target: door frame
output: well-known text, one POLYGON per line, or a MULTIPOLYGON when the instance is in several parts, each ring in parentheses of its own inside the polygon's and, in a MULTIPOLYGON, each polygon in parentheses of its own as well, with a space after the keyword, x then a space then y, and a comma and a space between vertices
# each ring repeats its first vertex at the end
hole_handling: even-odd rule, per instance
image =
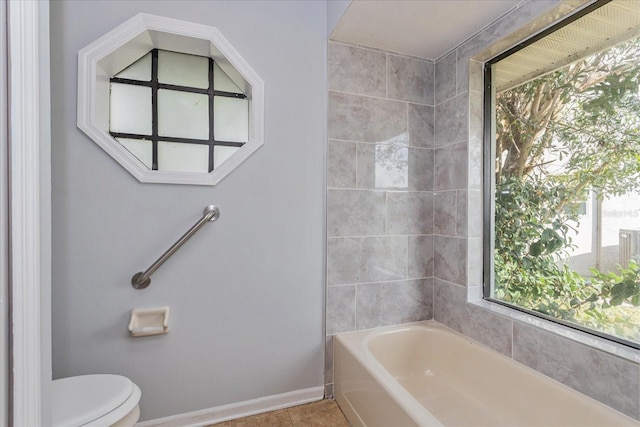
POLYGON ((47 393, 51 379, 50 304, 50 238, 50 186, 41 184, 50 170, 49 29, 49 1, 31 1, 9 0, 3 2, 7 7, 8 49, 8 108, 9 112, 8 163, 9 187, 8 192, 9 236, 8 246, 9 268, 8 283, 10 295, 10 376, 9 385, 10 425, 23 426, 48 425, 50 411, 47 393))

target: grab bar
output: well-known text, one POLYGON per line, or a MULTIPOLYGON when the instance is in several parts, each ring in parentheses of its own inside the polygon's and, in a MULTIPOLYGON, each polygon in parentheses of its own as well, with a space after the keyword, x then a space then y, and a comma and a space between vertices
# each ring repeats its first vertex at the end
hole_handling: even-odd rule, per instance
POLYGON ((181 237, 145 271, 136 273, 132 278, 131 281, 132 286, 136 289, 142 289, 147 288, 151 281, 150 276, 166 261, 188 240, 206 223, 216 221, 220 215, 219 209, 213 205, 207 205, 203 212, 203 217, 181 237))

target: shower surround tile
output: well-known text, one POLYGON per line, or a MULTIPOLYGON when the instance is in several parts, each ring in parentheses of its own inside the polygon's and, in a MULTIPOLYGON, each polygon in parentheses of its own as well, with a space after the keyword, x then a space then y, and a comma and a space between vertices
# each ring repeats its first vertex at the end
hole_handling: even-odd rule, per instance
POLYGON ((434 277, 450 282, 465 286, 467 282, 466 277, 467 242, 465 238, 442 236, 434 236, 434 277))
POLYGON ((413 104, 408 104, 408 118, 409 140, 409 144, 415 147, 430 148, 434 146, 435 135, 434 120, 434 107, 432 106, 413 104))
POLYGON ((434 189, 434 169, 435 155, 434 150, 430 149, 415 148, 409 147, 409 152, 408 163, 409 167, 408 171, 409 181, 408 191, 429 191, 434 189))
POLYGON ((356 330, 365 329, 431 319, 433 315, 433 279, 422 279, 420 280, 413 280, 381 283, 363 284, 356 285, 356 330))
POLYGON ((465 93, 440 103, 435 108, 435 146, 442 146, 468 140, 468 95, 465 93))
POLYGON ((331 189, 327 193, 327 233, 329 237, 344 236, 383 235, 385 231, 386 218, 385 209, 385 193, 380 191, 374 191, 331 189))
POLYGON ((435 191, 452 190, 463 190, 467 188, 467 175, 468 171, 467 167, 468 163, 467 152, 467 143, 463 142, 435 149, 434 184, 435 191))
POLYGON ((386 54, 381 52, 359 48, 337 43, 328 43, 328 82, 329 90, 378 97, 386 97, 386 54))
POLYGON ((332 335, 339 333, 353 330, 355 323, 355 285, 348 285, 346 286, 329 286, 327 294, 327 334, 332 335))
POLYGON ((435 103, 439 104, 446 100, 455 96, 456 94, 456 79, 450 76, 456 76, 457 55, 455 50, 454 50, 436 62, 435 67, 435 103))
POLYGON ((329 238, 327 243, 328 285, 351 284, 398 280, 406 278, 407 242, 405 236, 379 236, 375 237, 329 238))
POLYGON ((330 188, 356 188, 356 143, 344 141, 329 140, 328 144, 327 177, 327 186, 330 188))
MULTIPOLYGON (((338 332, 428 319, 433 317, 433 286, 434 258, 433 223, 433 191, 435 187, 435 109, 433 105, 434 62, 404 57, 400 55, 329 42, 328 142, 327 239, 327 332, 329 336, 338 332)), ((327 368, 326 386, 332 385, 331 371, 327 368)), ((333 357, 327 352, 327 362, 333 357)))
POLYGON ((433 193, 429 192, 387 192, 387 233, 393 235, 402 234, 400 235, 431 234, 433 231, 433 193))
POLYGON ((407 278, 427 278, 433 276, 434 240, 433 235, 421 235, 417 236, 408 236, 407 257, 408 255, 407 274, 407 278))
POLYGON ((640 367, 634 363, 540 329, 521 322, 515 322, 513 333, 513 358, 518 361, 578 391, 606 404, 635 419, 640 420, 640 367))
POLYGON ((467 288, 438 279, 434 279, 434 319, 511 358, 512 350, 512 330, 513 324, 512 320, 501 317, 479 307, 467 303, 467 288))
POLYGON ((405 190, 409 188, 410 182, 416 179, 411 180, 409 174, 409 147, 405 145, 395 144, 390 145, 386 144, 371 144, 359 143, 357 150, 357 184, 358 188, 386 190, 405 190))
POLYGON ((434 195, 434 225, 433 230, 434 234, 441 235, 456 236, 457 208, 457 196, 456 191, 445 191, 443 192, 436 192, 434 195))
POLYGON ((329 92, 328 123, 328 134, 330 139, 349 140, 363 142, 396 143, 407 144, 408 137, 407 128, 407 104, 402 102, 340 93, 329 92))
POLYGON ((416 103, 430 105, 434 105, 434 64, 432 61, 422 60, 392 55, 388 55, 388 98, 416 103))

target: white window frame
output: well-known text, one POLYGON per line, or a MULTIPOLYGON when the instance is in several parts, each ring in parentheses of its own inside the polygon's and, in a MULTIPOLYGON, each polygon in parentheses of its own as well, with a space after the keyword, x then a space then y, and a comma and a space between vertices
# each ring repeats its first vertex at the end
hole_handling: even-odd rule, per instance
POLYGON ((77 124, 87 135, 141 182, 204 185, 215 185, 264 144, 264 82, 215 27, 140 13, 79 51, 78 58, 78 105, 77 124), (109 78, 137 60, 154 48, 201 56, 212 57, 221 68, 247 96, 249 103, 249 140, 226 161, 209 173, 150 170, 109 134, 109 78))

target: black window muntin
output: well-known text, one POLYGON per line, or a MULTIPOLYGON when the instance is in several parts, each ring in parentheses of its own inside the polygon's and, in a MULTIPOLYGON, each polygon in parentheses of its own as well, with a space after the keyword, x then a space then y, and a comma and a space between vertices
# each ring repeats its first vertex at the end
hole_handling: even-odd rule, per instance
POLYGON ((214 90, 214 58, 208 58, 208 81, 209 87, 206 89, 162 83, 158 81, 158 49, 152 49, 151 54, 151 81, 145 81, 116 77, 110 79, 111 83, 127 84, 147 87, 151 88, 152 98, 152 131, 151 135, 131 133, 109 132, 115 138, 138 139, 150 140, 152 144, 152 170, 158 170, 158 141, 164 141, 176 143, 203 144, 208 146, 208 171, 212 172, 214 168, 214 146, 242 147, 246 142, 239 142, 216 140, 214 130, 214 97, 217 96, 242 99, 246 99, 246 94, 240 93, 214 90), (208 95, 209 118, 209 139, 200 139, 185 138, 166 136, 159 136, 158 131, 158 89, 165 89, 169 90, 202 94, 208 95))

